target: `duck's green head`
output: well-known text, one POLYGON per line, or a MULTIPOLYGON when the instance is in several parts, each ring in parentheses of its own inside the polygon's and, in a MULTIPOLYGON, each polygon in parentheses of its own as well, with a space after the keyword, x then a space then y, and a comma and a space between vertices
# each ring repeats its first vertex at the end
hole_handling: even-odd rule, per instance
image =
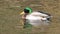
POLYGON ((26 7, 24 10, 25 13, 32 13, 32 9, 30 7, 26 7))

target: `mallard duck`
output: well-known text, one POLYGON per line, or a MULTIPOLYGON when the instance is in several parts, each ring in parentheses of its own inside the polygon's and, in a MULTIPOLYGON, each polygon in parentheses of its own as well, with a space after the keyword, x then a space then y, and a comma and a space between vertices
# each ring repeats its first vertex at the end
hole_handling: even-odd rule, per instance
MULTIPOLYGON (((25 18, 27 22, 34 26, 45 25, 49 25, 48 21, 49 22, 51 21, 49 21, 51 17, 51 15, 50 14, 40 11, 35 11, 31 12, 33 11, 29 8, 24 9, 29 11, 29 14, 25 16, 27 17, 25 18)), ((24 14, 24 12, 20 13, 23 14, 24 14)))

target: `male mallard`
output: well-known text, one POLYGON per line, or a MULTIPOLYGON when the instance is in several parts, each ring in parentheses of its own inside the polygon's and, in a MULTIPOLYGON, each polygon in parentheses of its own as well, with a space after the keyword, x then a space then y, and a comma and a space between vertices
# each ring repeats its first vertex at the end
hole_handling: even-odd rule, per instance
MULTIPOLYGON (((45 13, 41 11, 37 11, 33 12, 35 11, 32 12, 32 9, 27 7, 26 9, 25 7, 25 10, 29 10, 29 14, 25 16, 27 17, 24 19, 28 19, 26 21, 30 24, 34 26, 43 25, 41 24, 45 25, 48 25, 50 23, 48 23, 51 17, 51 15, 47 13, 45 13)), ((24 12, 20 13, 23 14, 24 14, 24 12)))

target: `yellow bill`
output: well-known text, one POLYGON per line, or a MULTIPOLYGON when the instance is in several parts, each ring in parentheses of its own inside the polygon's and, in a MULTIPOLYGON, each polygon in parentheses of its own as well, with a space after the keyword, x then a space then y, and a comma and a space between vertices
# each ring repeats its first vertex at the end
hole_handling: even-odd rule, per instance
POLYGON ((21 12, 20 15, 23 15, 24 13, 25 12, 21 12))

